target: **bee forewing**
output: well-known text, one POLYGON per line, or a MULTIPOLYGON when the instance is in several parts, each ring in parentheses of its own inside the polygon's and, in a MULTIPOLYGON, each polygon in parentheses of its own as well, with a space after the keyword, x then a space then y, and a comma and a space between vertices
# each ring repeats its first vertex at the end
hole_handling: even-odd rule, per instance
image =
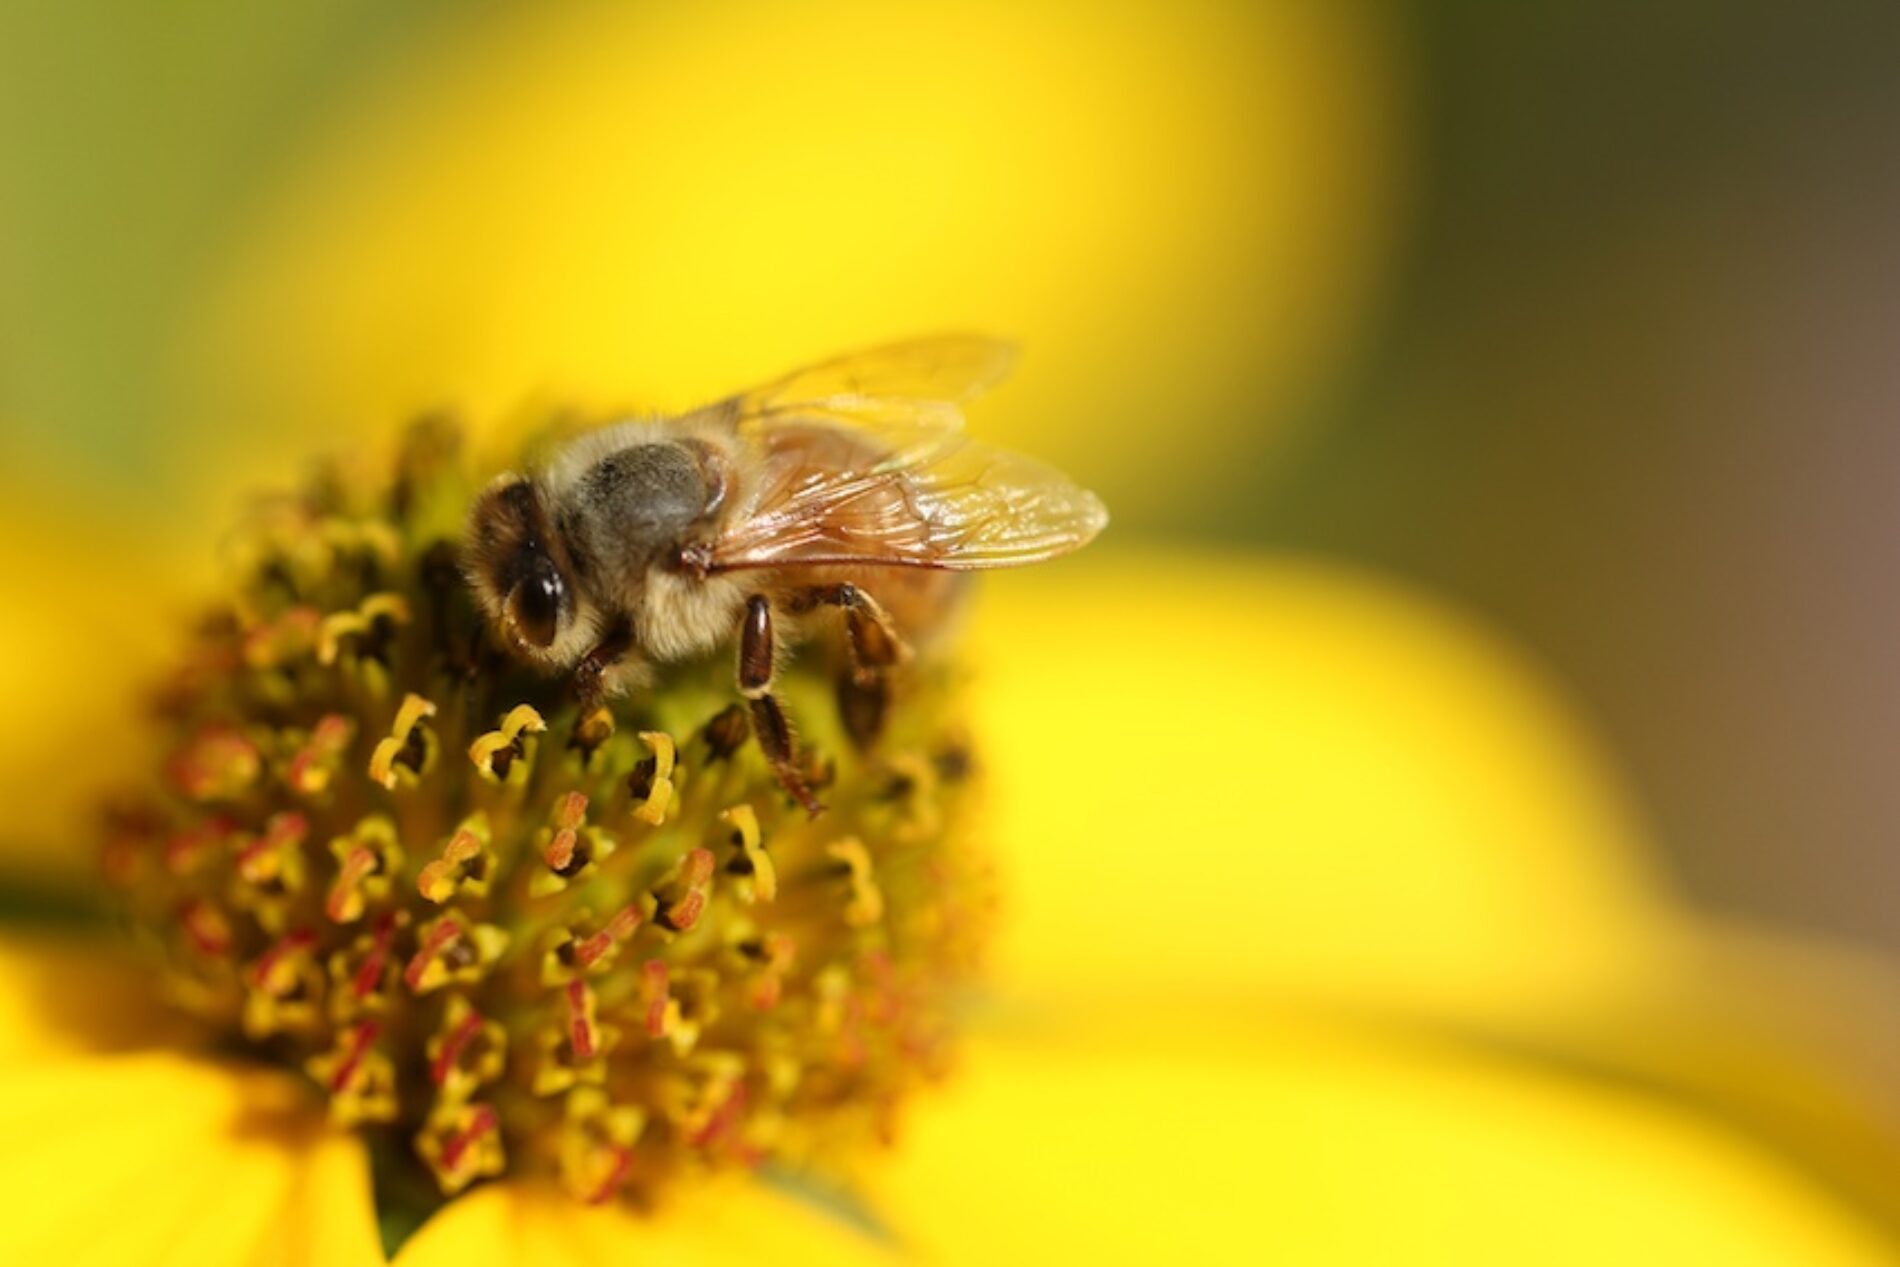
POLYGON ((919 438, 897 449, 868 450, 863 437, 820 425, 787 426, 774 431, 763 478, 745 509, 711 545, 708 556, 712 571, 779 566, 856 565, 970 570, 1024 564, 1055 557, 1084 545, 1104 528, 1108 515, 1100 500, 1048 465, 1014 453, 944 434, 919 438))

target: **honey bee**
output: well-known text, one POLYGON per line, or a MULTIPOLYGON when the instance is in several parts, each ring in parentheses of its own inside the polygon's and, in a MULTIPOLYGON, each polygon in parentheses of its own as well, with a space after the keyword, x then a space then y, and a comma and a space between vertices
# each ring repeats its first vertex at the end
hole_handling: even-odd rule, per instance
POLYGON ((467 521, 463 567, 489 624, 520 654, 551 669, 570 669, 585 703, 638 686, 657 665, 694 658, 736 641, 737 689, 748 703, 760 747, 785 790, 813 815, 822 809, 795 758, 791 727, 772 687, 785 645, 808 636, 820 608, 839 612, 854 688, 881 712, 885 676, 945 622, 960 572, 1038 562, 1079 548, 1108 522, 1102 502, 1048 465, 970 440, 962 432, 963 404, 1006 376, 1015 356, 1012 345, 976 336, 942 336, 893 345, 825 362, 681 416, 606 425, 570 439, 536 470, 500 475, 478 497, 467 521))

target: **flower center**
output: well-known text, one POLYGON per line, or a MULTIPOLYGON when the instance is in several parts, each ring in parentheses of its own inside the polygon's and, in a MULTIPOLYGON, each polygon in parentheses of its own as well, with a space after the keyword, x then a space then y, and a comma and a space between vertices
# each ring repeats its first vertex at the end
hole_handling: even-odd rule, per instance
POLYGON ((433 425, 411 435, 389 479, 337 466, 242 526, 230 596, 197 630, 157 709, 171 749, 161 774, 110 819, 104 866, 176 1000, 266 1055, 303 1069, 339 1121, 406 1135, 446 1194, 507 1170, 547 1171, 586 1201, 640 1193, 707 1166, 812 1163, 855 1141, 887 1135, 896 1103, 944 1063, 954 993, 973 968, 988 916, 987 868, 967 837, 972 765, 956 710, 955 666, 927 656, 905 668, 874 731, 862 723, 845 659, 821 629, 779 681, 801 735, 801 761, 830 809, 816 820, 790 802, 756 747, 724 660, 670 669, 635 697, 581 712, 565 682, 525 672, 489 640, 456 570, 454 545, 473 487, 449 430, 433 425))

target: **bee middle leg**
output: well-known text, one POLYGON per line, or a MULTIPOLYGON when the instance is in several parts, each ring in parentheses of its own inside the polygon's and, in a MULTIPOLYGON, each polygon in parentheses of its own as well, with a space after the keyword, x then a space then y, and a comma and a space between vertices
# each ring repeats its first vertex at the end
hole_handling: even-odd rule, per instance
POLYGON ((814 818, 822 812, 824 808, 797 767, 790 725, 782 707, 771 690, 776 674, 777 649, 770 602, 764 595, 754 595, 747 599, 741 631, 738 656, 738 686, 750 705, 756 737, 781 786, 814 818))
POLYGON ((851 663, 849 670, 840 674, 837 684, 838 708, 847 733, 860 752, 870 750, 882 733, 889 702, 888 669, 907 660, 911 652, 880 605, 868 593, 849 582, 816 586, 794 593, 789 605, 793 611, 804 612, 819 606, 834 606, 843 612, 851 663))
POLYGON ((897 632, 888 615, 872 596, 849 581, 837 584, 816 586, 796 592, 790 603, 791 610, 802 613, 819 606, 833 606, 842 610, 856 677, 859 685, 867 687, 875 685, 885 670, 902 663, 911 655, 910 649, 897 632))

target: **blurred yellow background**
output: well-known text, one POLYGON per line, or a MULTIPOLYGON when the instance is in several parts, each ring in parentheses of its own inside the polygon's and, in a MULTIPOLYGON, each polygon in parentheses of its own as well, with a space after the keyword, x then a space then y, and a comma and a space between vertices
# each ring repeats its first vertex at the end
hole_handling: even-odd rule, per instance
POLYGON ((900 1166, 890 1197, 956 1262, 980 1250, 957 1218, 914 1194, 947 1188, 1022 1224, 1073 1193, 976 1157, 1043 1101, 1079 1163, 1098 1147, 1140 1158, 1080 1189, 1125 1204, 1097 1232, 1140 1240, 1145 1177, 1186 1148, 1202 1199, 1157 1177, 1204 1257, 1332 1261, 1883 1261, 1900 1246, 1900 996, 1893 992, 1896 674, 1888 664, 1892 326, 1896 19, 1877 6, 1431 6, 1361 2, 470 6, 0 4, 0 793, 9 870, 47 885, 85 845, 87 797, 130 754, 122 701, 163 654, 241 494, 440 406, 487 427, 537 403, 682 408, 838 351, 939 328, 977 328, 1022 340, 1019 377, 974 413, 978 434, 1045 456, 1104 494, 1116 524, 1082 559, 991 585, 974 628, 1011 900, 991 1044, 1029 1044, 1042 1064, 972 1075, 987 1108, 931 1107, 921 1135, 970 1139, 900 1166), (1232 1122, 1173 1115, 1137 1077, 1160 1028, 1178 1077, 1206 1079, 1237 1107, 1232 1122), (1241 1226, 1253 1173, 1283 1197, 1271 1226, 1241 1226), (1135 1107, 1096 1120, 1069 1087, 1135 1107))

